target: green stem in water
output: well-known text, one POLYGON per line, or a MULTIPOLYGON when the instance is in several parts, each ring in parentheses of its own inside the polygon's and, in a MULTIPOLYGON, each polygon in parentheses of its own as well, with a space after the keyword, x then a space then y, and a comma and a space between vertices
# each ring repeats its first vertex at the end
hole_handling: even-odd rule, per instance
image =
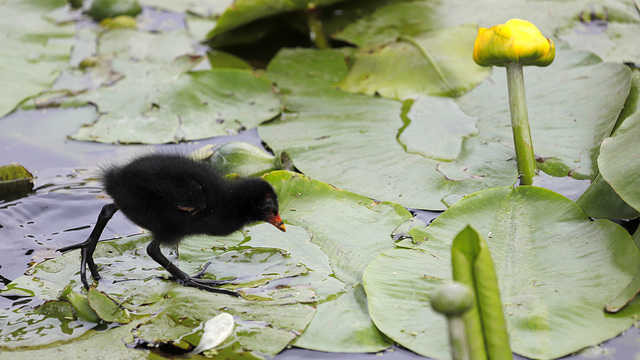
POLYGON ((317 48, 322 49, 329 49, 330 45, 325 33, 323 23, 320 17, 320 10, 315 3, 309 3, 307 9, 307 18, 310 34, 311 39, 314 43, 317 48))
POLYGON ((517 162, 521 185, 531 185, 536 172, 536 166, 535 157, 533 149, 526 104, 526 99, 524 86, 523 67, 521 63, 507 63, 506 67, 512 128, 517 162))

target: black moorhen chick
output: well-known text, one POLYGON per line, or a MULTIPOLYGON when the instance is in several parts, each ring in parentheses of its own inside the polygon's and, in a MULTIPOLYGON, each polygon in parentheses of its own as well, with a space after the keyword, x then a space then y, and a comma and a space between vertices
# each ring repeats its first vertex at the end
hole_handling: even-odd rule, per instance
POLYGON ((85 287, 90 288, 85 275, 87 265, 93 278, 99 280, 100 276, 92 256, 104 228, 116 211, 120 210, 134 223, 149 230, 153 237, 147 248, 147 253, 168 271, 179 284, 209 291, 239 296, 235 291, 213 288, 228 281, 200 279, 205 269, 193 276, 189 276, 166 258, 160 251, 160 245, 175 245, 188 235, 202 234, 213 235, 227 235, 251 223, 261 221, 269 222, 282 231, 287 231, 280 217, 277 197, 272 187, 264 180, 252 178, 230 181, 223 178, 211 167, 181 155, 161 154, 150 154, 136 159, 124 166, 110 166, 103 171, 103 181, 106 191, 113 199, 114 203, 105 205, 102 209, 94 229, 86 241, 59 249, 60 252, 81 248, 81 280, 85 287))

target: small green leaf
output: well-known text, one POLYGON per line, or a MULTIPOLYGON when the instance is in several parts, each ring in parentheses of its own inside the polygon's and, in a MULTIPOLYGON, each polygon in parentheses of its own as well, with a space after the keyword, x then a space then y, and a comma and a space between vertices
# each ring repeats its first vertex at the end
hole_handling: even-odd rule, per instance
POLYGON ((90 305, 87 297, 81 295, 73 291, 70 283, 63 291, 60 297, 60 300, 64 300, 70 303, 73 309, 73 312, 76 318, 86 321, 95 323, 99 323, 101 320, 100 318, 90 305))
POLYGON ((0 166, 0 200, 5 200, 18 198, 26 195, 33 189, 33 175, 21 165, 16 163, 12 163, 8 165, 0 166))
POLYGON ((108 295, 95 289, 95 287, 91 287, 88 292, 87 298, 91 307, 96 313, 99 318, 104 321, 110 323, 118 323, 125 324, 131 322, 131 319, 127 310, 122 308, 117 302, 108 295))

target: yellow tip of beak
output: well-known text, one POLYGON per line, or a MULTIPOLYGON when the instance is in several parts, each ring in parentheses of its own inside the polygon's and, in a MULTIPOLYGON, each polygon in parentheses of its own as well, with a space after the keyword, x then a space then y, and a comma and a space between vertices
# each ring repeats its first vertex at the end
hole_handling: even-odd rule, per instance
POLYGON ((280 230, 284 232, 286 232, 286 227, 281 218, 279 214, 277 214, 277 215, 268 220, 268 222, 280 230))

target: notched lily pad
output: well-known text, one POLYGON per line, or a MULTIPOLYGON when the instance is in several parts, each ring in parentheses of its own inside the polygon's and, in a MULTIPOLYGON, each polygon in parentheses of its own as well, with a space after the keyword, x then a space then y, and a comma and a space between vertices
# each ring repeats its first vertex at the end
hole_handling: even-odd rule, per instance
MULTIPOLYGON (((468 195, 446 211, 427 227, 410 229, 414 240, 401 240, 399 248, 389 250, 378 256, 365 270, 363 283, 368 296, 377 300, 369 302, 371 317, 381 331, 405 347, 426 356, 445 359, 448 339, 444 335, 444 320, 427 307, 430 293, 452 277, 450 256, 452 240, 469 224, 485 237, 494 263, 507 322, 510 326, 510 341, 513 352, 529 358, 557 358, 616 336, 634 323, 640 302, 634 301, 615 315, 606 314, 603 310, 612 297, 624 290, 640 269, 640 253, 627 231, 608 220, 590 220, 575 203, 552 191, 535 187, 521 186, 515 189, 510 187, 494 188, 468 195)), ((635 292, 625 290, 626 299, 635 292)))
POLYGON ((473 44, 477 33, 477 26, 472 24, 435 30, 411 37, 403 34, 397 41, 362 49, 355 55, 354 63, 348 74, 338 85, 343 90, 371 95, 376 94, 391 98, 403 99, 412 98, 420 95, 443 96, 458 96, 474 87, 490 74, 490 69, 477 66, 472 59, 473 44))

